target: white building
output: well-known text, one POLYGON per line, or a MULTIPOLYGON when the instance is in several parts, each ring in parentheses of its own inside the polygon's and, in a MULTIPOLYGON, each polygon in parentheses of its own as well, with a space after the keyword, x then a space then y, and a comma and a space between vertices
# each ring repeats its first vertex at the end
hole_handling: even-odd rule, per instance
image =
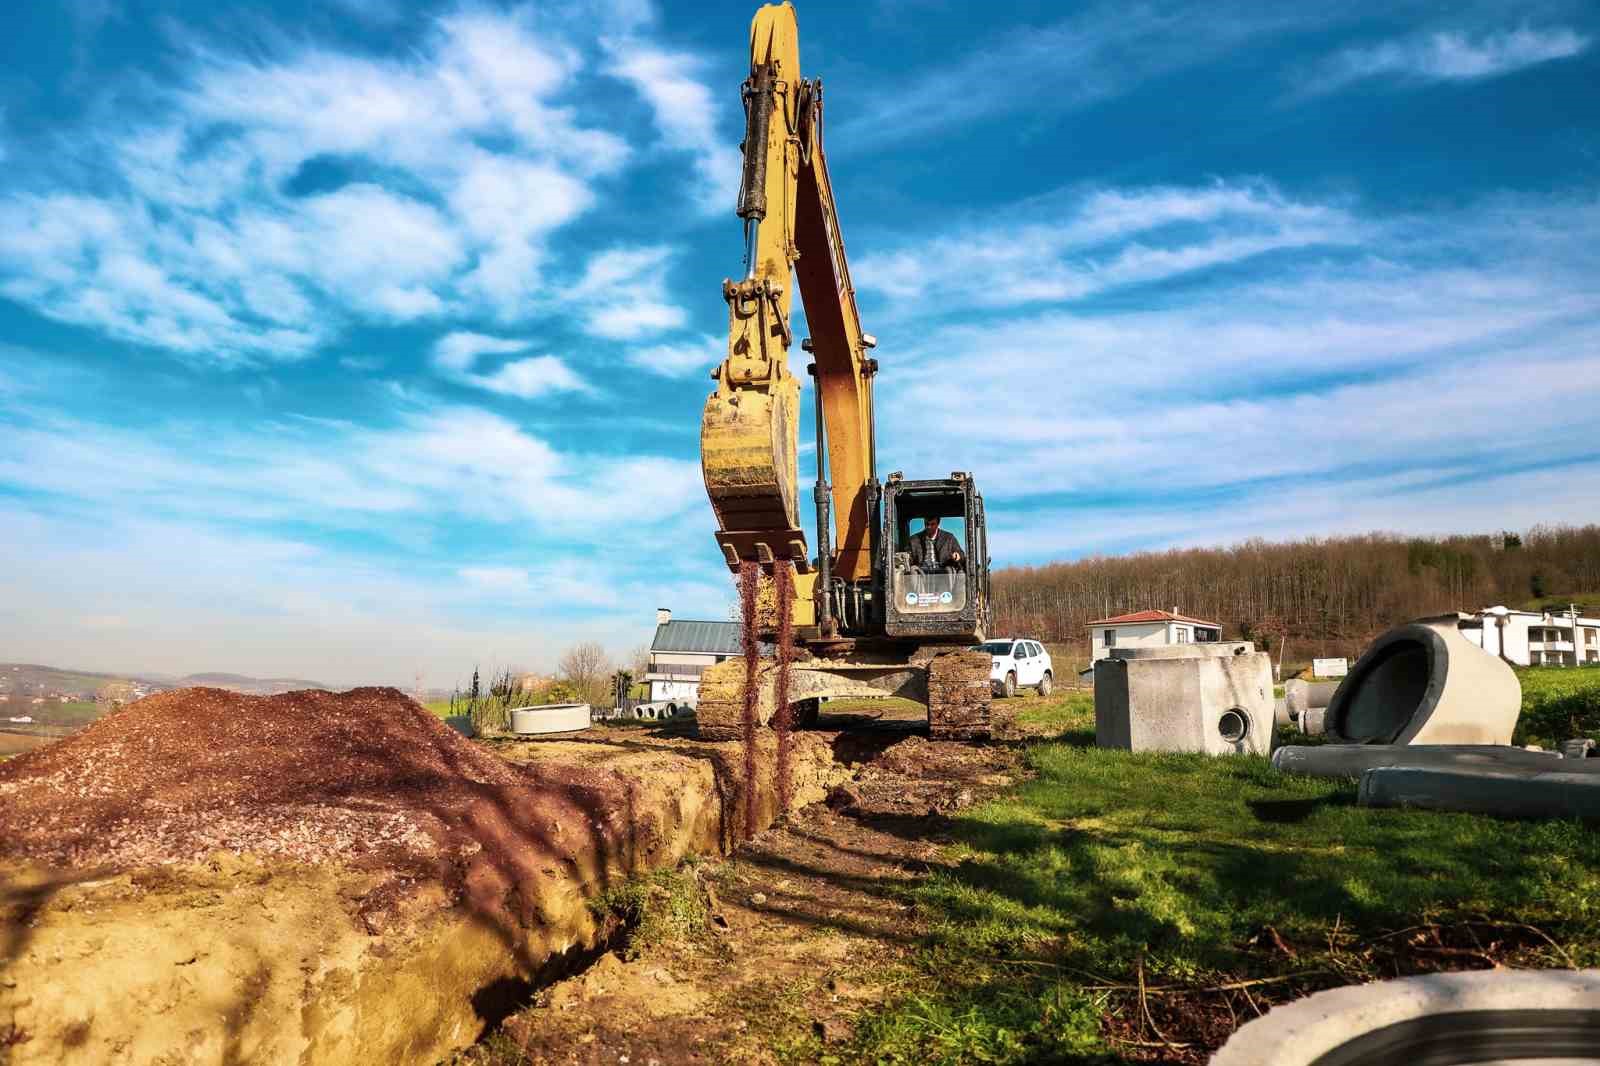
POLYGON ((1108 657, 1115 648, 1160 646, 1173 644, 1217 642, 1221 639, 1221 624, 1183 616, 1175 611, 1143 610, 1089 622, 1091 637, 1091 663, 1108 657))
POLYGON ((697 700, 700 678, 706 668, 742 653, 740 630, 738 623, 672 619, 670 610, 663 608, 657 611, 657 629, 651 645, 646 677, 649 701, 673 700, 693 703, 697 700))
POLYGON ((1600 665, 1600 618, 1583 616, 1577 610, 1536 612, 1513 610, 1503 606, 1495 606, 1465 617, 1461 627, 1463 635, 1486 650, 1516 665, 1541 666, 1600 665))

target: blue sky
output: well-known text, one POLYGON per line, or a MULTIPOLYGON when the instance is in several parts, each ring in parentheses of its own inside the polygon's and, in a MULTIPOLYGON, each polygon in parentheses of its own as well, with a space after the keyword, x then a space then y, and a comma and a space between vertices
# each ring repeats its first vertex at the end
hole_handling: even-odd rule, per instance
MULTIPOLYGON (((85 0, 9 6, 0 24, 0 657, 123 670, 240 672, 451 685, 476 663, 547 668, 572 640, 596 637, 619 653, 648 640, 655 607, 725 618, 730 597, 697 467, 698 417, 726 326, 719 282, 739 269, 740 228, 732 213, 749 3, 396 4, 367 0, 255 6, 85 0)), ((997 565, 1180 545, 1384 529, 1436 533, 1594 520, 1600 511, 1600 10, 1590 3, 997 5, 883 0, 800 5, 802 64, 826 83, 829 156, 867 329, 879 336, 881 466, 927 477, 967 468, 986 493, 997 565)))

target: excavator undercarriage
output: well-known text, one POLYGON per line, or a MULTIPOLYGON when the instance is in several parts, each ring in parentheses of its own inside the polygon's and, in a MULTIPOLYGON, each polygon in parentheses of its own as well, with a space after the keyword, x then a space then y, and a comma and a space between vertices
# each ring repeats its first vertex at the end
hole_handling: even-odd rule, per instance
MULTIPOLYGON (((804 654, 791 664, 788 682, 788 701, 797 711, 795 726, 814 725, 821 701, 831 699, 898 697, 925 704, 928 708, 930 734, 934 739, 979 740, 990 737, 991 657, 986 653, 935 647, 906 650, 892 647, 877 655, 863 654, 836 659, 804 654)), ((732 659, 708 668, 702 676, 696 712, 700 736, 714 740, 738 740, 743 732, 747 667, 742 659, 732 659)), ((770 724, 776 712, 777 662, 765 657, 758 668, 756 722, 760 728, 770 724)))

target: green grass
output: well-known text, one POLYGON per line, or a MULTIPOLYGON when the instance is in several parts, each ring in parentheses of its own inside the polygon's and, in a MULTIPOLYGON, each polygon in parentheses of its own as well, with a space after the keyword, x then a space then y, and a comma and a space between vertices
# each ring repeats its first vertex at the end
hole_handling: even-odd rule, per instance
POLYGON ((705 892, 696 876, 696 865, 692 860, 679 868, 658 870, 626 881, 607 890, 593 905, 600 914, 611 913, 628 927, 627 942, 621 954, 630 961, 659 947, 696 942, 707 936, 709 915, 705 892))
POLYGON ((1556 594, 1526 600, 1519 605, 1519 609, 1539 612, 1550 611, 1564 614, 1574 604, 1583 614, 1585 606, 1600 605, 1600 592, 1588 592, 1586 593, 1556 594))
MULTIPOLYGON (((1281 995, 1386 975, 1381 956, 1361 951, 1387 934, 1424 923, 1480 920, 1535 925, 1584 966, 1600 962, 1600 836, 1574 822, 1505 822, 1478 816, 1364 809, 1354 805, 1354 784, 1279 774, 1264 759, 1136 754, 1092 748, 1092 701, 1073 693, 1020 708, 1020 719, 1061 734, 1027 749, 1033 778, 1007 795, 958 815, 951 828, 953 869, 936 872, 909 890, 909 898, 931 927, 906 995, 860 1025, 852 1058, 873 1063, 1123 1061, 1101 1034, 1101 1017, 1123 993, 1093 986, 1133 986, 1141 972, 1149 983, 1207 988, 1228 980, 1306 974, 1273 988, 1281 995), (1290 959, 1256 937, 1269 926, 1298 952, 1290 959)), ((1565 965, 1557 949, 1531 947, 1523 964, 1565 965)))
POLYGON ((1600 738, 1600 667, 1536 667, 1516 669, 1522 687, 1522 712, 1515 739, 1516 743, 1537 743, 1546 747, 1555 747, 1562 741, 1578 737, 1600 738))
POLYGON ((451 701, 447 699, 426 702, 423 705, 429 712, 442 719, 449 717, 451 713, 451 701))

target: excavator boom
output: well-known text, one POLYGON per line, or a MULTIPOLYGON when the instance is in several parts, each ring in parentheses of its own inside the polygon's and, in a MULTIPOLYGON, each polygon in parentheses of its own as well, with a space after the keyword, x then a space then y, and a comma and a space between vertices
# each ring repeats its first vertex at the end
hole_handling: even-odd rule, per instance
POLYGON ((730 568, 752 560, 769 569, 775 562, 790 561, 802 574, 810 569, 809 551, 799 518, 798 448, 799 382, 790 371, 792 276, 797 276, 811 332, 810 341, 831 474, 832 551, 828 552, 832 574, 853 581, 868 579, 872 569, 869 494, 873 479, 872 376, 877 364, 864 356, 872 341, 860 325, 823 151, 821 85, 800 77, 797 22, 790 3, 762 6, 751 23, 750 76, 742 88, 747 118, 738 212, 747 229, 745 277, 723 283, 730 321, 727 357, 713 373, 718 385, 702 412, 702 472, 718 522, 717 541, 730 568))

